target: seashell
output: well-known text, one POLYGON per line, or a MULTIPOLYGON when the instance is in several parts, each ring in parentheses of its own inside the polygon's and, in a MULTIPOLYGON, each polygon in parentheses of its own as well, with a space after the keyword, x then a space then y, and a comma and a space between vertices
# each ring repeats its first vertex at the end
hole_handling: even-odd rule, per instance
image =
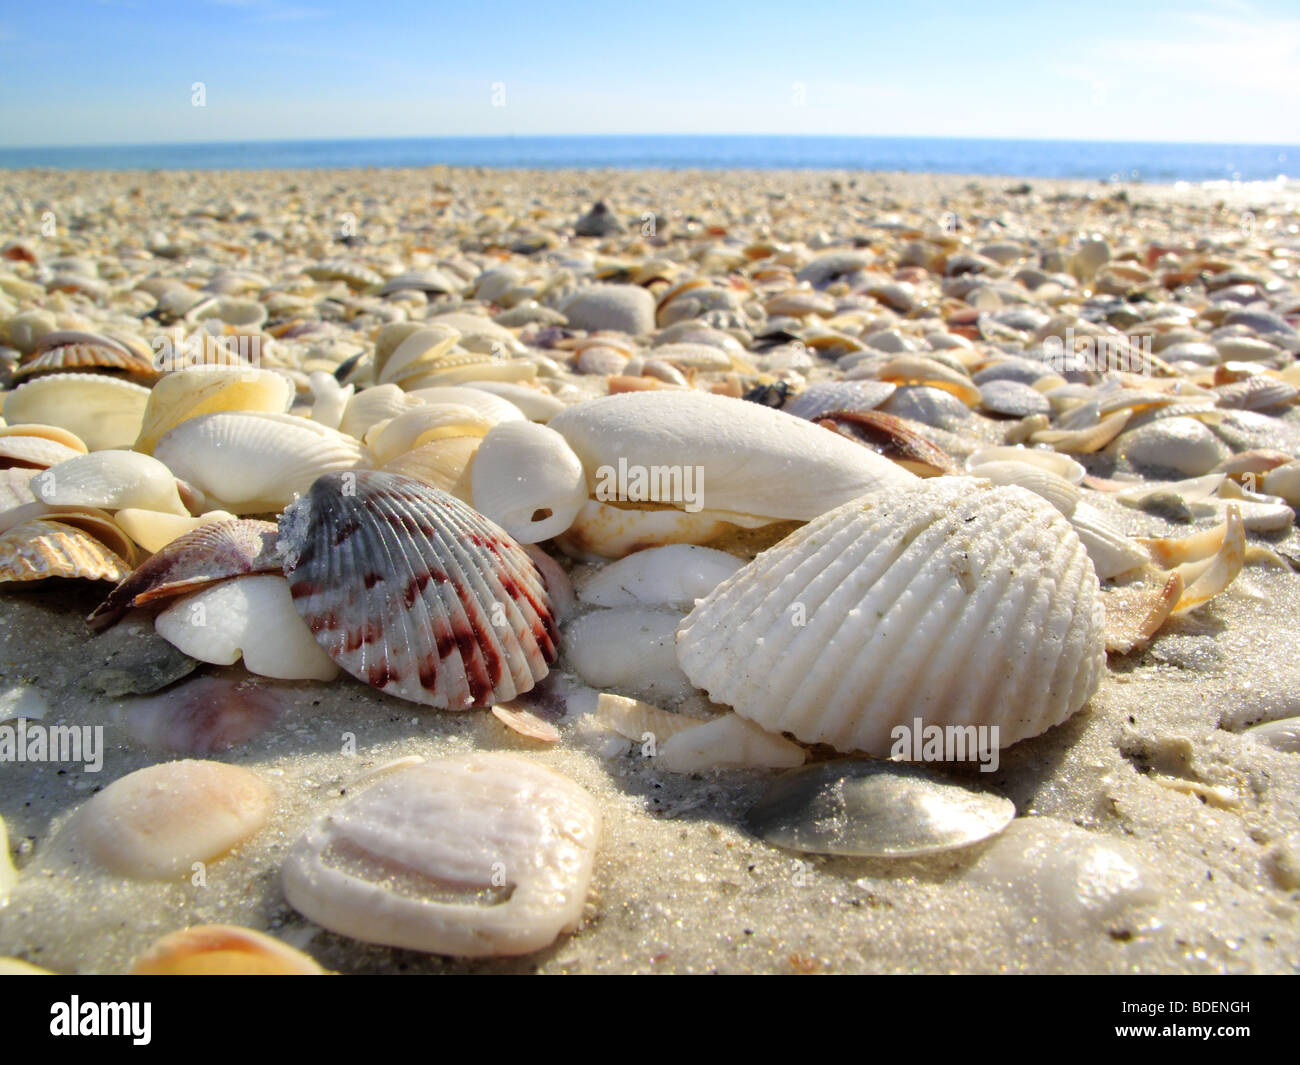
POLYGON ((383 283, 377 294, 382 297, 406 291, 412 291, 439 295, 460 293, 465 287, 464 282, 449 272, 435 267, 401 274, 383 283))
POLYGON ((204 756, 229 750, 260 734, 286 711, 288 699, 279 692, 245 676, 208 676, 199 677, 166 692, 133 700, 121 710, 119 717, 131 738, 149 748, 175 754, 204 756))
POLYGON ((771 732, 788 732, 804 742, 826 742, 840 750, 889 755, 893 728, 922 718, 927 725, 998 725, 1000 747, 1047 730, 1079 710, 1097 689, 1104 665, 1103 614, 1096 574, 1079 537, 1053 507, 1028 491, 960 477, 943 477, 878 492, 844 505, 796 531, 724 582, 690 612, 677 633, 678 661, 693 684, 771 732))
POLYGON ((1265 722, 1246 729, 1242 735, 1284 753, 1300 754, 1300 718, 1292 717, 1265 722))
POLYGON ((706 719, 670 712, 646 702, 603 691, 598 696, 592 719, 595 724, 636 743, 645 743, 653 740, 656 744, 664 742, 679 733, 706 723, 706 719))
POLYGON ((600 346, 590 346, 581 350, 574 363, 578 373, 604 376, 621 373, 628 362, 628 357, 613 348, 600 346))
POLYGON ((672 544, 640 551, 602 567, 579 581, 576 586, 577 597, 584 602, 605 607, 641 605, 666 606, 688 610, 720 583, 743 566, 743 562, 734 556, 709 548, 684 544, 672 544))
POLYGON ((35 496, 29 486, 30 482, 40 471, 29 468, 14 468, 12 469, 0 469, 0 516, 20 506, 36 502, 35 496))
POLYGON ((1183 594, 1171 613, 1177 615, 1189 612, 1225 590, 1239 574, 1245 562, 1245 530, 1238 506, 1229 505, 1224 526, 1222 542, 1217 552, 1207 560, 1184 564, 1174 571, 1182 577, 1184 584, 1183 594))
POLYGON ((1018 446, 992 446, 975 450, 966 460, 966 470, 971 473, 978 466, 996 462, 1012 462, 1031 465, 1048 471, 1075 485, 1081 484, 1086 473, 1084 467, 1075 460, 1056 452, 1044 449, 1018 446))
MULTIPOLYGON (((565 408, 565 404, 546 391, 533 386, 514 382, 471 379, 453 387, 470 389, 486 392, 508 401, 520 410, 528 420, 547 423, 565 408)), ((429 390, 421 389, 412 394, 425 395, 429 390)))
POLYGON ((701 393, 641 392, 610 396, 567 409, 550 421, 550 427, 564 436, 583 463, 591 489, 625 489, 609 498, 627 498, 636 494, 626 472, 638 468, 646 473, 648 500, 778 519, 806 520, 852 497, 886 486, 914 483, 915 477, 885 459, 802 420, 743 400, 701 393), (686 499, 686 470, 694 471, 699 498, 686 499), (654 470, 678 470, 678 478, 654 478, 654 470))
POLYGON ((0 819, 0 906, 6 901, 18 879, 18 873, 11 859, 7 828, 2 817, 0 819))
POLYGON ((309 374, 309 385, 313 394, 313 402, 310 416, 312 420, 328 428, 339 429, 347 404, 355 393, 355 386, 351 384, 343 386, 333 374, 318 370, 309 374))
POLYGON ((250 929, 227 925, 197 925, 171 933, 156 941, 132 966, 128 974, 168 976, 193 975, 325 975, 326 971, 310 957, 272 937, 250 929))
POLYGON ((728 713, 672 736, 659 745, 655 757, 655 768, 677 773, 692 773, 708 769, 731 768, 790 768, 802 765, 807 757, 804 749, 780 736, 768 733, 755 724, 733 713, 728 713))
POLYGON ((1300 396, 1300 389, 1284 381, 1265 376, 1254 376, 1216 388, 1218 407, 1251 410, 1267 410, 1295 403, 1300 396))
POLYGON ((236 515, 220 510, 207 511, 197 517, 185 517, 137 508, 124 508, 116 512, 113 519, 123 532, 147 552, 156 553, 181 536, 207 525, 236 520, 236 515))
POLYGON ((552 603, 552 614, 556 621, 564 621, 575 612, 577 604, 577 599, 569 576, 556 560, 535 544, 525 544, 524 549, 537 568, 552 603))
POLYGON ((935 359, 914 355, 904 355, 890 360, 876 371, 874 375, 877 379, 899 385, 923 386, 947 392, 957 397, 968 408, 979 407, 981 400, 981 392, 967 376, 954 370, 935 359))
POLYGON ((242 659, 247 671, 274 678, 332 680, 338 673, 335 663, 322 651, 295 609, 287 580, 279 575, 250 575, 204 586, 164 609, 154 621, 157 632, 182 652, 200 661, 228 665, 242 659))
POLYGON ((1260 483, 1264 492, 1280 497, 1293 507, 1300 507, 1300 461, 1293 461, 1277 467, 1264 474, 1260 483))
POLYGON ((1147 572, 1142 579, 1109 591, 1103 596, 1106 616, 1106 649, 1108 653, 1127 654, 1149 642, 1164 624, 1182 596, 1184 590, 1183 579, 1178 573, 1155 575, 1147 572))
POLYGON ((946 391, 926 386, 908 386, 900 386, 879 409, 886 413, 952 431, 958 430, 970 416, 970 409, 959 399, 946 391))
POLYGON ((1041 393, 1024 383, 1003 379, 994 379, 979 386, 981 409, 989 413, 1020 418, 1040 414, 1049 414, 1052 405, 1041 393))
POLYGON ((601 689, 612 688, 650 699, 680 699, 691 693, 692 686, 678 665, 674 644, 676 630, 683 618, 679 612, 639 607, 621 607, 593 611, 569 623, 565 630, 566 659, 571 667, 588 686, 601 689))
POLYGON ((14 508, 0 514, 0 532, 37 519, 55 520, 62 524, 75 528, 92 536, 130 565, 136 561, 137 553, 135 546, 106 511, 90 507, 68 506, 52 506, 37 501, 14 508))
POLYGON ((519 407, 506 398, 480 388, 461 385, 452 385, 414 390, 407 394, 427 404, 453 404, 470 407, 495 424, 504 421, 524 420, 525 416, 519 407))
POLYGON ((1198 421, 1187 417, 1176 417, 1149 423, 1125 434, 1116 444, 1117 451, 1137 468, 1145 470, 1172 470, 1190 477, 1206 474, 1227 457, 1230 451, 1211 431, 1198 421))
POLYGON ((101 628, 119 619, 128 609, 191 592, 229 578, 262 573, 281 573, 281 561, 275 546, 277 526, 269 522, 235 519, 203 526, 181 535, 147 560, 107 596, 86 620, 92 628, 101 628))
POLYGON ((561 734, 555 726, 529 710, 516 708, 507 704, 499 704, 491 707, 491 713, 507 727, 518 734, 537 741, 547 743, 557 743, 561 738, 561 734))
POLYGON ((82 685, 89 691, 100 692, 114 699, 131 694, 149 694, 176 682, 193 672, 199 666, 196 660, 182 653, 157 634, 151 617, 143 613, 127 619, 111 630, 97 637, 88 649, 89 653, 82 685))
POLYGON ((1202 530, 1182 538, 1139 538, 1135 541, 1144 548, 1156 564, 1167 569, 1191 562, 1201 561, 1216 554, 1222 545, 1226 531, 1226 524, 1202 530))
POLYGON ((71 458, 40 473, 31 483, 32 490, 39 501, 52 506, 86 506, 112 510, 127 508, 146 509, 186 517, 190 515, 182 503, 172 471, 158 459, 127 450, 105 450, 71 458))
POLYGON ((91 798, 74 817, 75 832, 82 849, 108 871, 130 878, 164 880, 190 876, 194 862, 212 863, 258 832, 265 824, 273 807, 273 792, 257 775, 243 768, 210 761, 184 760, 150 766, 122 777, 91 798))
POLYGON ((51 374, 26 382, 4 397, 4 418, 10 425, 37 424, 54 425, 72 432, 90 450, 131 447, 139 434, 143 416, 150 394, 149 390, 124 380, 88 374, 51 374))
POLYGON ((372 426, 424 405, 422 400, 403 392, 397 385, 385 384, 362 390, 356 394, 347 402, 339 427, 341 432, 360 441, 372 426))
POLYGON ((359 472, 351 484, 343 473, 323 476, 281 516, 279 546, 297 610, 330 657, 352 676, 399 698, 455 711, 509 701, 544 678, 556 656, 557 633, 547 593, 533 562, 504 531, 454 497, 409 478, 387 473, 359 472))
POLYGON ((1069 516, 1069 520, 1080 540, 1087 550, 1098 578, 1105 581, 1147 564, 1150 558, 1140 544, 1122 532, 1103 514, 1088 504, 1079 502, 1069 516))
POLYGON ((1063 477, 1040 466, 1013 460, 997 460, 972 466, 969 470, 971 475, 991 482, 996 485, 1016 485, 1031 491, 1045 499, 1067 518, 1072 515, 1081 498, 1081 492, 1078 486, 1063 477))
POLYGON ((367 942, 427 952, 472 957, 522 955, 546 948, 559 934, 576 929, 584 910, 600 829, 599 815, 592 797, 566 777, 519 757, 488 752, 435 760, 389 773, 327 812, 292 845, 282 869, 285 899, 310 919, 334 932, 367 942))
POLYGON ((942 449, 911 429, 903 419, 878 411, 831 411, 819 416, 816 423, 870 449, 918 476, 927 477, 959 473, 959 467, 942 449))
POLYGON ((343 434, 296 416, 266 413, 222 412, 193 417, 167 432, 155 447, 154 454, 173 471, 219 503, 221 508, 239 515, 280 511, 325 472, 364 469, 370 460, 361 445, 343 434))
POLYGON ((186 321, 198 323, 206 321, 215 320, 237 333, 256 334, 267 320, 268 314, 266 307, 256 300, 231 297, 227 297, 203 302, 190 309, 185 316, 186 321))
POLYGON ((746 813, 746 826, 756 835, 770 843, 796 851, 875 858, 910 858, 950 851, 984 841, 1002 832, 1015 816, 1015 804, 1001 796, 947 782, 921 766, 891 762, 835 760, 780 775, 746 813))
POLYGON ((30 355, 25 355, 12 373, 15 380, 29 378, 41 374, 89 371, 120 375, 140 383, 151 384, 161 376, 149 350, 136 346, 138 342, 106 335, 66 330, 54 330, 41 336, 30 355))
POLYGON ((475 508, 522 543, 536 543, 565 533, 587 501, 587 484, 583 466, 562 435, 548 427, 523 420, 498 424, 486 434, 475 456, 471 473, 472 497, 475 508))
POLYGON ((285 375, 269 370, 247 367, 213 366, 188 367, 165 375, 151 390, 135 449, 150 455, 163 436, 186 421, 207 414, 236 411, 282 414, 288 411, 294 396, 294 385, 285 375))
POLYGON ((42 470, 87 453, 85 445, 68 433, 67 438, 75 441, 81 447, 75 447, 45 435, 37 435, 29 432, 37 428, 44 429, 49 427, 17 426, 0 431, 0 468, 28 468, 42 470))
POLYGON ((48 519, 38 519, 21 524, 0 535, 0 583, 37 581, 53 577, 117 581, 124 579, 131 571, 130 565, 96 538, 78 528, 48 519))
MULTIPOLYGON (((391 348, 384 344, 377 344, 374 365, 374 379, 377 384, 395 384, 401 386, 403 382, 423 376, 442 365, 442 359, 462 337, 459 332, 446 326, 421 328, 411 331, 398 343, 391 348)), ((396 327, 391 326, 385 328, 385 334, 396 327)), ((404 330, 408 323, 401 323, 404 330)))
POLYGON ((433 441, 396 456, 382 465, 382 471, 409 477, 446 492, 467 503, 472 502, 471 478, 472 462, 483 438, 476 436, 460 436, 433 441))
POLYGON ((1034 432, 1029 439, 1032 444, 1046 444, 1061 452, 1094 453, 1105 447, 1118 436, 1132 416, 1132 410, 1122 409, 1103 418, 1094 425, 1085 428, 1071 429, 1050 429, 1034 432))
POLYGON ((469 407, 452 404, 429 404, 405 412, 389 420, 377 423, 366 432, 364 442, 374 459, 381 464, 421 445, 441 439, 465 436, 484 437, 493 425, 490 419, 469 407))
POLYGON ((307 276, 320 281, 342 281, 357 292, 381 287, 385 284, 383 276, 362 264, 343 260, 327 260, 308 267, 303 271, 307 276))
POLYGON ((897 386, 887 382, 872 380, 825 382, 811 384, 782 407, 785 413, 809 420, 813 420, 830 411, 859 410, 870 410, 879 406, 893 394, 897 386))

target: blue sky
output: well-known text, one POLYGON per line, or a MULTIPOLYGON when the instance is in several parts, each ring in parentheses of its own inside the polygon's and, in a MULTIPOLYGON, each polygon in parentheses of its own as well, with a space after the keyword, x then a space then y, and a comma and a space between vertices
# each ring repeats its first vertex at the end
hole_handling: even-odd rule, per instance
POLYGON ((111 0, 75 4, 50 1, 0 8, 0 146, 319 138, 580 133, 784 133, 1300 143, 1300 5, 1293 0, 1187 0, 1181 3, 1102 0, 1074 3, 776 0, 578 4, 552 0, 336 3, 325 0, 111 0), (191 106, 195 82, 204 83, 205 107, 191 106))

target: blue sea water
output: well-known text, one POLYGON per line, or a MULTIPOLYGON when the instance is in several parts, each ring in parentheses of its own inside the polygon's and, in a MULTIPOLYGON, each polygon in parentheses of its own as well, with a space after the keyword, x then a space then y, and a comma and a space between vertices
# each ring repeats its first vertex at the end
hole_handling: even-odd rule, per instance
POLYGON ((862 137, 726 135, 596 136, 410 138, 191 144, 30 148, 0 148, 0 168, 112 169, 117 170, 194 169, 276 169, 365 167, 418 167, 438 164, 495 168, 836 169, 1160 182, 1269 181, 1300 169, 1300 146, 862 137))

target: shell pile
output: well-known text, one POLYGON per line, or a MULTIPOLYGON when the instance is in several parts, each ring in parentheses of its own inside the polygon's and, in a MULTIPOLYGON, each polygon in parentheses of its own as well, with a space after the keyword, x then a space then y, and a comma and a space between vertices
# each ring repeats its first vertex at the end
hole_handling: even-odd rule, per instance
MULTIPOLYGON (((1216 669, 1281 624, 1276 661, 1295 662, 1294 629, 1269 612, 1297 592, 1295 510, 1300 501, 1300 239, 1286 214, 1244 228, 1233 208, 1194 197, 1130 203, 1091 189, 1042 194, 985 184, 905 197, 885 177, 717 174, 700 183, 575 175, 438 172, 215 176, 197 188, 174 175, 16 176, 15 238, 0 250, 0 580, 13 668, 45 630, 68 632, 76 678, 44 701, 0 695, 0 755, 13 722, 107 724, 106 786, 48 825, 0 790, 0 811, 36 848, 0 853, 0 893, 14 906, 78 877, 139 894, 210 883, 254 925, 285 903, 299 938, 228 925, 216 906, 128 944, 137 972, 322 971, 299 947, 327 928, 325 968, 357 968, 350 941, 467 958, 577 951, 650 911, 617 880, 625 863, 656 877, 675 834, 626 863, 654 812, 691 810, 741 851, 788 863, 790 851, 898 862, 973 848, 933 884, 1012 901, 1016 879, 1036 885, 1025 912, 1055 933, 1157 935, 1130 917, 1156 896, 1147 864, 1092 837, 1161 835, 1112 780, 1234 814, 1278 767, 1209 780, 1231 757, 1293 758, 1300 703, 1221 697, 1218 738, 1146 726, 1140 685, 1216 669), (981 737, 961 753, 911 740, 928 730, 981 737), (1094 905, 1081 885, 1099 862, 1110 871, 1094 905), (336 234, 329 220, 361 212, 361 233, 336 234), (597 854, 602 814, 618 853, 597 854), (30 221, 55 203, 53 233, 30 221), (965 762, 997 774, 976 788, 965 762)), ((1269 805, 1202 832, 1263 848, 1270 892, 1300 883, 1300 813, 1279 785, 1269 805)))

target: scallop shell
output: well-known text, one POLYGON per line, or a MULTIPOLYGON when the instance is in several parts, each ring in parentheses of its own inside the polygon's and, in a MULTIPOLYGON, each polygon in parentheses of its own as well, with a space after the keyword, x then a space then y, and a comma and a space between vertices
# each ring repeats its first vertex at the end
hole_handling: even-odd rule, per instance
POLYGON ((185 517, 139 508, 124 508, 116 512, 114 520, 121 530, 148 553, 156 553, 185 534, 207 525, 236 520, 236 516, 228 512, 219 510, 207 511, 196 517, 185 517))
POLYGON ((146 561, 108 595, 86 620, 94 628, 104 627, 120 618, 128 609, 195 591, 210 584, 238 576, 281 572, 281 562, 275 547, 277 528, 274 523, 249 520, 236 520, 203 526, 179 537, 146 561))
POLYGON ((557 634, 546 590, 530 558, 503 530, 452 496, 407 477, 376 471, 322 476, 281 518, 279 545, 297 609, 328 654, 349 674, 401 699, 457 710, 509 701, 541 681, 556 656, 557 634))
POLYGON ((364 442, 377 463, 382 465, 402 454, 424 444, 442 439, 467 436, 483 438, 494 426, 491 420, 472 408, 457 404, 428 404, 405 412, 391 419, 377 423, 366 432, 364 442))
POLYGON ((273 808, 272 790, 249 770, 216 762, 185 760, 150 766, 122 777, 91 798, 74 817, 75 830, 82 847, 101 865, 115 873, 139 879, 168 879, 191 876, 193 862, 214 862, 262 828, 273 808))
POLYGON ((13 374, 15 380, 42 374, 87 371, 118 374, 146 384, 156 381, 161 375, 148 349, 140 350, 133 342, 105 335, 66 330, 54 330, 41 336, 32 353, 22 359, 13 374))
POLYGON ((283 374, 251 367, 199 366, 175 371, 164 376, 150 392, 135 450, 150 454, 165 434, 187 420, 203 415, 229 411, 261 412, 279 414, 287 413, 294 396, 293 383, 283 374))
POLYGON ((284 895, 291 905, 321 926, 359 940, 415 950, 469 957, 522 955, 545 948, 562 932, 577 928, 585 905, 600 829, 598 811, 590 795, 567 778, 520 757, 488 752, 435 760, 386 774, 357 794, 330 809, 293 844, 283 866, 284 895))
MULTIPOLYGON (((602 470, 615 471, 623 468, 696 470, 702 508, 780 519, 806 520, 860 494, 890 485, 913 484, 916 478, 888 460, 801 419, 743 400, 697 392, 636 392, 607 397, 567 409, 550 421, 550 427, 563 435, 583 463, 591 489, 597 488, 602 470)), ((657 490, 650 495, 654 501, 681 504, 682 499, 659 499, 657 490)))
POLYGON ((186 517, 190 514, 182 504, 173 472, 158 459, 132 451, 122 450, 105 450, 75 457, 45 470, 32 480, 31 487, 38 500, 49 505, 66 506, 88 506, 111 510, 130 508, 148 509, 186 517))
POLYGON ((201 415, 185 421, 162 437, 153 453, 178 475, 218 502, 222 508, 237 514, 278 512, 324 473, 366 467, 370 460, 363 446, 341 433, 291 415, 263 413, 224 412, 201 415))
POLYGON ((290 700, 283 692, 245 676, 205 675, 160 693, 132 700, 115 714, 133 739, 151 749, 182 755, 204 756, 229 750, 259 734, 284 713, 290 700))
POLYGON ((995 462, 1014 462, 1036 466, 1056 475, 1075 485, 1081 484, 1086 474, 1084 467, 1073 458, 1045 449, 1016 446, 993 446, 975 450, 966 460, 966 470, 971 472, 980 465, 995 462))
POLYGON ((22 384, 4 398, 4 418, 11 425, 40 423, 59 426, 76 435, 89 450, 131 447, 139 434, 145 409, 150 397, 149 390, 124 380, 85 374, 51 374, 22 384))
POLYGON ((842 506, 790 535, 714 590, 683 622, 677 635, 678 662, 694 684, 770 731, 883 757, 892 751, 891 730, 922 718, 926 725, 998 725, 1000 747, 1043 732, 1078 711, 1097 689, 1104 667, 1104 617, 1096 574, 1080 539, 1054 508, 1030 492, 966 478, 946 477, 879 492, 842 506))
POLYGON ((330 680, 339 672, 334 662, 322 651, 297 613, 286 578, 276 575, 249 575, 206 586, 165 608, 154 621, 160 636, 184 653, 200 661, 228 665, 241 659, 249 672, 272 678, 330 680))
POLYGON ((474 458, 471 479, 474 507, 522 543, 536 543, 558 536, 568 529, 588 499, 584 467, 563 436, 546 426, 526 421, 500 423, 485 436, 474 458))
POLYGON ((96 538, 77 528, 53 520, 41 519, 24 523, 0 535, 0 583, 34 581, 53 577, 121 581, 132 571, 130 565, 96 538))
POLYGON ((386 384, 365 389, 357 393, 347 402, 339 426, 341 432, 360 440, 371 427, 380 422, 391 419, 423 405, 423 401, 404 392, 396 385, 386 384))
POLYGON ((748 829, 769 843, 803 852, 878 858, 907 858, 940 853, 979 843, 1001 832, 1015 817, 1015 805, 1006 798, 943 780, 921 766, 860 760, 835 760, 780 775, 745 815, 748 829))
POLYGON ((1081 492, 1077 485, 1042 467, 1017 461, 997 460, 970 467, 970 475, 991 481, 995 485, 1017 485, 1035 493, 1048 501, 1067 519, 1073 513, 1081 498, 1081 492))
POLYGON ((272 937, 250 929, 227 925, 201 925, 186 928, 166 935, 153 944, 131 967, 128 974, 169 976, 190 975, 322 975, 326 972, 313 959, 272 937))
POLYGON ((494 424, 504 421, 526 420, 524 413, 508 399, 477 387, 453 385, 418 389, 407 394, 427 404, 456 404, 470 407, 486 417, 494 424))
POLYGON ((687 610, 743 566, 742 560, 724 552, 704 547, 684 544, 671 544, 637 552, 594 571, 576 583, 577 597, 584 602, 605 607, 641 605, 646 606, 668 606, 687 610))

